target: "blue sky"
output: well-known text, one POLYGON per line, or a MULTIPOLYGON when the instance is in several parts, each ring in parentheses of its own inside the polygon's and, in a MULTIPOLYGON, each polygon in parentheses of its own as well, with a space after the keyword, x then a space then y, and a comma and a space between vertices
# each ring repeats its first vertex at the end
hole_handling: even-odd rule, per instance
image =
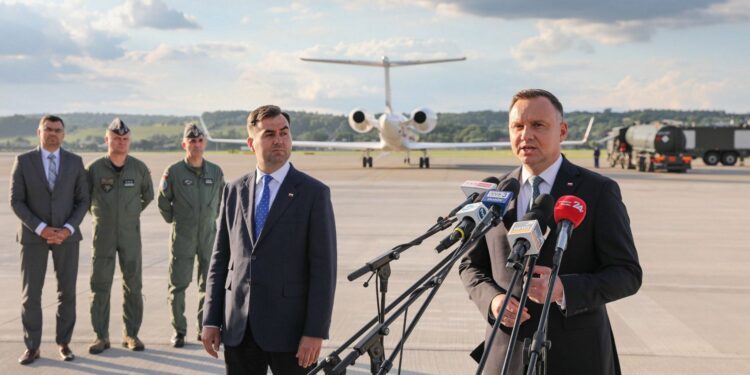
POLYGON ((0 0, 0 114, 80 111, 193 115, 206 111, 253 108, 270 102, 289 109, 344 113, 357 106, 379 113, 384 105, 382 69, 306 63, 298 57, 340 58, 378 60, 386 54, 391 60, 467 56, 466 62, 399 68, 392 70, 394 110, 405 112, 424 105, 442 113, 505 108, 512 93, 526 87, 543 87, 557 94, 569 110, 666 108, 675 109, 718 109, 733 112, 750 112, 750 43, 742 42, 750 33, 750 1, 742 0, 581 0, 559 1, 527 0, 435 0, 211 1, 133 0, 101 1, 26 1, 0 0))

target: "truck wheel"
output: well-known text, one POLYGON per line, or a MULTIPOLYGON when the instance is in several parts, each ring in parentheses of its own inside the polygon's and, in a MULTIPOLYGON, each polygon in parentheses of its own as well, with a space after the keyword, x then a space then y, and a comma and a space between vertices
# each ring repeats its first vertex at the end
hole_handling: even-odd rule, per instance
POLYGON ((722 154, 721 159, 721 163, 726 166, 732 166, 736 164, 738 157, 739 156, 735 153, 730 151, 731 152, 726 152, 722 154))
POLYGON ((712 166, 717 165, 720 160, 720 156, 718 152, 710 151, 712 152, 708 152, 703 155, 703 160, 706 165, 712 166))

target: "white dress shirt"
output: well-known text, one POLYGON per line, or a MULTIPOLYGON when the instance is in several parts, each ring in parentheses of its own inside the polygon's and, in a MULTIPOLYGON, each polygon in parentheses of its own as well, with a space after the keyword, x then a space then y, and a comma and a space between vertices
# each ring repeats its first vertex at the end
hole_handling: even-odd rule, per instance
MULTIPOLYGON (((532 195, 532 187, 529 178, 534 174, 524 166, 521 172, 521 187, 516 205, 517 213, 517 220, 520 220, 527 213, 532 195)), ((554 163, 539 175, 537 175, 543 179, 539 186, 540 194, 550 194, 550 193, 563 159, 561 154, 554 163)))
MULTIPOLYGON (((533 195, 531 183, 529 180, 533 173, 524 166, 521 172, 521 187, 516 205, 517 213, 517 220, 521 220, 528 210, 530 204, 530 200, 533 195)), ((554 163, 539 175, 543 180, 540 184, 539 189, 540 194, 550 194, 554 182, 562 163, 563 159, 561 154, 554 163)), ((565 299, 565 294, 563 289, 563 295, 560 301, 553 301, 564 311, 566 306, 565 299)), ((554 238, 550 239, 547 240, 554 240, 554 238)))
MULTIPOLYGON (((288 160, 281 168, 270 174, 272 179, 269 183, 270 195, 269 208, 272 207, 275 198, 279 190, 280 186, 283 182, 290 169, 290 164, 288 160)), ((255 182, 256 184, 254 200, 254 209, 258 210, 257 207, 260 202, 264 186, 263 177, 267 174, 256 167, 256 177, 255 182)))
MULTIPOLYGON (((59 179, 60 163, 60 148, 59 148, 53 152, 51 152, 41 147, 41 154, 45 176, 47 176, 49 171, 49 160, 48 158, 50 154, 55 155, 56 165, 56 174, 59 179)), ((45 222, 41 222, 35 230, 36 234, 41 236, 42 231, 49 225, 45 222)), ((75 230, 73 226, 65 222, 64 227, 67 228, 71 233, 71 235, 75 233, 75 230)))

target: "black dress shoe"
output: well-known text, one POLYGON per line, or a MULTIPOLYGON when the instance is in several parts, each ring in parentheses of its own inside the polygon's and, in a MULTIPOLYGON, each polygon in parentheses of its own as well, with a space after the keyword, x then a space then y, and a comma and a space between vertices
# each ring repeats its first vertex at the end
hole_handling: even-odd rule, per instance
POLYGON ((184 347, 185 341, 185 336, 184 334, 176 333, 171 339, 172 346, 176 348, 180 348, 184 347))
POLYGON ((63 345, 59 345, 59 352, 60 358, 64 361, 71 361, 75 359, 73 352, 72 352, 67 344, 61 344, 63 345))
POLYGON ((27 365, 33 363, 36 359, 40 358, 40 352, 37 348, 36 350, 27 349, 23 354, 20 358, 19 356, 18 362, 22 365, 27 365))

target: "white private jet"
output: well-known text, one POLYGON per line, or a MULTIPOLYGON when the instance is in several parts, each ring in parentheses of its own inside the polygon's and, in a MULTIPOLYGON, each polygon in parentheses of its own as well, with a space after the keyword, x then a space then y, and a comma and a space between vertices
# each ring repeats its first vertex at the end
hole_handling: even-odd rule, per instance
MULTIPOLYGON (((374 116, 361 108, 355 108, 348 114, 348 123, 355 132, 366 133, 374 128, 378 129, 380 141, 376 142, 307 141, 293 141, 293 148, 322 148, 346 150, 363 150, 362 167, 373 167, 373 160, 369 153, 374 150, 391 151, 401 151, 406 152, 405 163, 410 163, 410 151, 420 151, 424 154, 419 160, 419 168, 430 168, 430 160, 426 150, 443 149, 478 149, 511 148, 510 142, 470 142, 466 143, 448 142, 419 142, 417 133, 424 134, 428 133, 434 129, 437 123, 437 117, 434 111, 426 107, 421 107, 413 110, 409 119, 398 113, 393 113, 391 103, 390 72, 391 67, 460 61, 464 61, 466 57, 445 59, 400 61, 390 61, 387 57, 383 57, 381 61, 369 61, 326 59, 300 58, 304 61, 378 67, 383 67, 385 71, 385 86, 386 104, 384 113, 376 120, 374 116)), ((587 141, 594 120, 592 116, 583 138, 577 141, 563 141, 562 146, 571 146, 584 145, 587 141)), ((209 140, 222 143, 229 143, 246 144, 246 140, 236 139, 217 139, 211 137, 201 116, 200 120, 209 140)))

